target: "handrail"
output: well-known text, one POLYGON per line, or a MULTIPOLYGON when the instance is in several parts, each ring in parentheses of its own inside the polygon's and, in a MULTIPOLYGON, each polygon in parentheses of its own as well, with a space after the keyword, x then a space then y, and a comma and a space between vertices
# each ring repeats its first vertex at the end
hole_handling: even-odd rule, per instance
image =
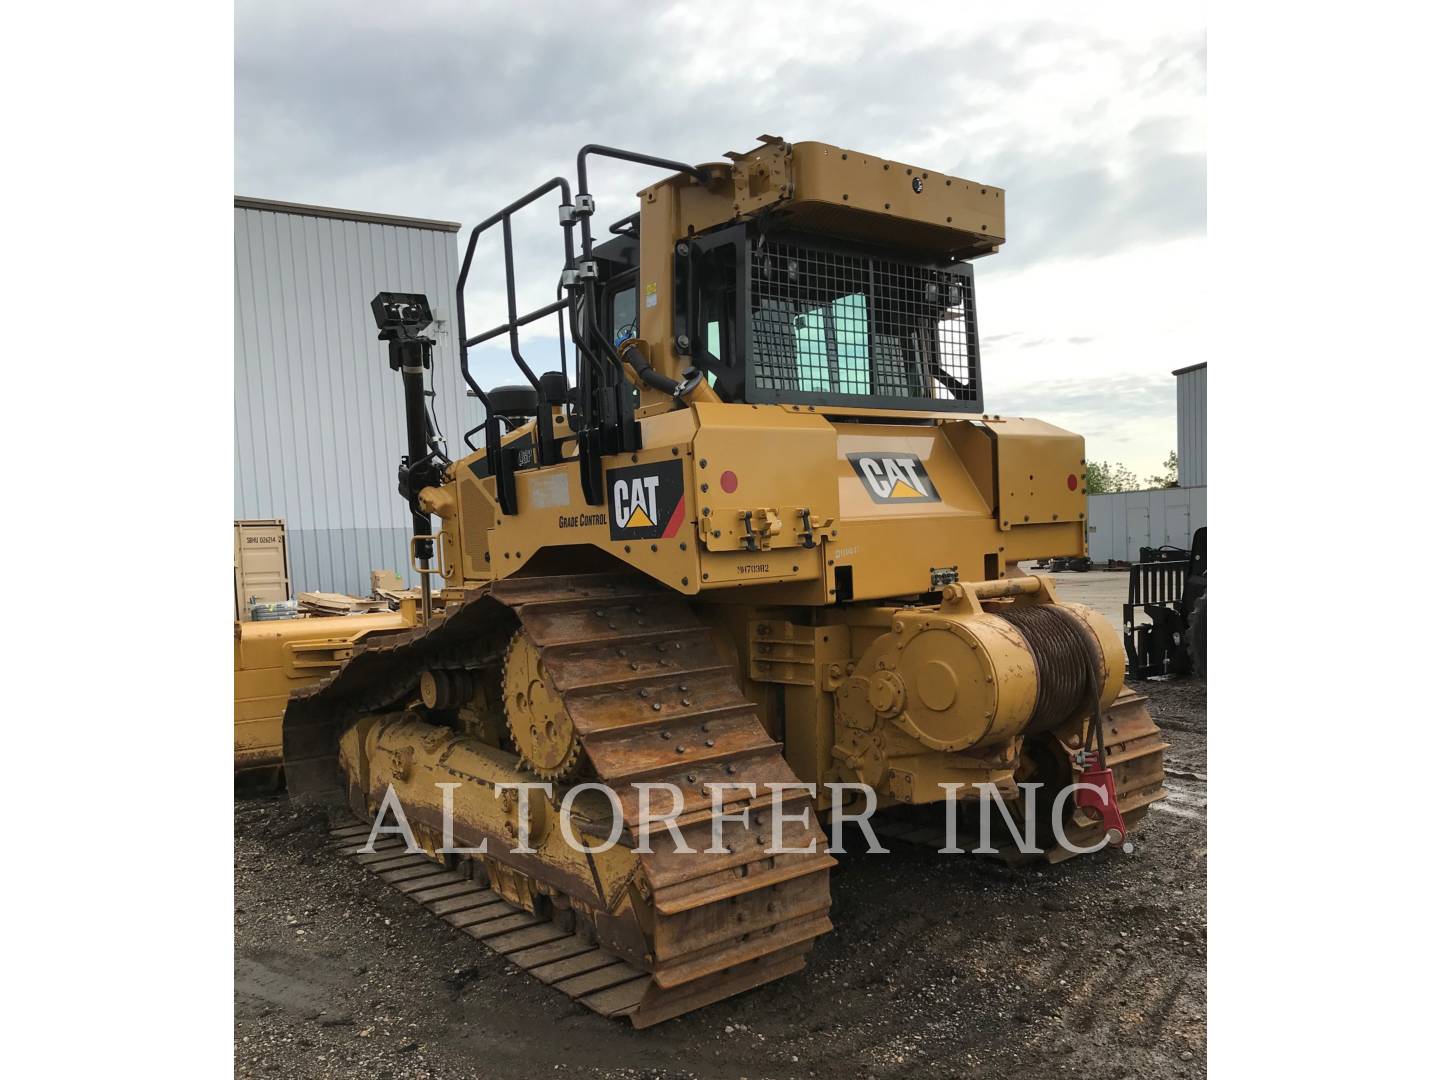
MULTIPOLYGON (((709 183, 711 178, 708 170, 677 161, 633 152, 596 144, 587 144, 577 153, 577 194, 589 195, 586 158, 591 155, 607 157, 618 160, 655 167, 689 175, 703 183, 709 183)), ((581 219, 581 231, 583 258, 590 259, 592 250, 592 238, 587 215, 581 219)))
MULTIPOLYGON (((561 374, 567 388, 569 384, 564 340, 567 311, 571 339, 576 347, 576 380, 583 388, 582 365, 601 381, 579 397, 580 424, 572 414, 571 429, 579 439, 582 479, 587 501, 599 505, 603 494, 599 483, 600 455, 606 452, 635 449, 638 443, 624 371, 625 363, 611 341, 594 332, 599 318, 590 218, 595 206, 588 192, 587 157, 600 156, 682 173, 708 185, 712 177, 709 170, 677 161, 589 143, 577 153, 577 196, 572 202, 570 185, 564 177, 554 177, 476 225, 471 231, 455 289, 461 376, 485 409, 486 456, 493 459, 497 498, 504 515, 516 512, 513 467, 501 445, 501 434, 488 397, 469 371, 468 348, 507 334, 513 359, 539 397, 536 454, 538 464, 549 464, 556 452, 551 413, 545 390, 520 350, 518 328, 555 313, 560 332, 561 374), (560 222, 564 235, 565 269, 554 302, 521 315, 517 309, 511 216, 556 188, 560 190, 560 222), (467 332, 464 293, 479 236, 497 224, 502 225, 507 311, 506 321, 472 338, 467 332), (572 229, 579 221, 583 259, 577 263, 572 229), (584 334, 577 324, 577 307, 583 301, 587 314, 584 334), (598 424, 593 411, 598 406, 598 424)), ((638 213, 618 222, 617 234, 638 226, 638 213)), ((466 433, 465 443, 475 449, 469 438, 478 428, 466 433)))
MULTIPOLYGON (((577 202, 586 201, 594 205, 588 187, 587 158, 593 155, 662 169, 690 176, 706 185, 713 179, 709 170, 678 161, 597 144, 587 144, 580 149, 576 157, 577 202)), ((625 363, 612 342, 601 336, 596 336, 594 352, 606 361, 615 373, 615 382, 618 388, 625 388, 625 363)), ((582 263, 591 264, 593 259, 593 238, 590 225, 590 213, 580 215, 582 263)), ((593 286, 593 278, 586 278, 582 285, 592 325, 597 322, 597 299, 593 286)), ((594 487, 599 463, 587 462, 590 466, 590 486, 594 487)), ((591 351, 576 338, 577 348, 590 357, 591 351)))
MULTIPOLYGON (((562 311, 569 305, 568 299, 562 298, 553 303, 544 306, 516 319, 515 324, 517 328, 539 320, 550 314, 562 311)), ((507 322, 470 338, 466 342, 466 346, 474 346, 509 332, 512 326, 507 322)))
MULTIPOLYGON (((490 408, 488 398, 470 372, 468 362, 468 347, 480 341, 471 341, 466 334, 464 291, 479 236, 498 223, 504 222, 504 246, 509 322, 478 340, 485 340, 506 332, 510 333, 512 354, 532 385, 539 391, 538 381, 519 353, 517 327, 535 319, 528 317, 522 322, 516 322, 513 253, 509 221, 512 215, 556 188, 560 189, 562 205, 571 204, 570 185, 564 177, 554 177, 489 217, 472 229, 456 286, 456 307, 459 333, 460 363, 463 378, 489 414, 490 408)), ((563 222, 566 267, 573 265, 574 257, 570 222, 563 222)), ((534 317, 538 318, 557 310, 553 306, 534 317)))
POLYGON ((614 235, 623 236, 638 236, 638 228, 640 215, 638 211, 609 225, 609 232, 614 235))

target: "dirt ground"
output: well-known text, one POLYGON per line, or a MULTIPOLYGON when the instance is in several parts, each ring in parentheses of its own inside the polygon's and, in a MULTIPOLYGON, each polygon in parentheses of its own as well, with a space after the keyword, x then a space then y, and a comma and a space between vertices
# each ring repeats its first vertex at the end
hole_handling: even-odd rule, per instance
POLYGON ((242 1077, 724 1077, 1077 1076, 1111 1078, 1204 1075, 1206 1042, 1206 698, 1203 682, 1140 685, 1168 741, 1169 803, 1158 804, 1139 828, 1137 852, 1077 858, 1059 865, 1013 869, 972 855, 947 856, 894 841, 889 855, 845 854, 832 878, 834 932, 819 939, 804 972, 644 1031, 590 1013, 402 897, 358 867, 324 851, 325 821, 292 809, 282 797, 235 800, 236 1074, 242 1077))

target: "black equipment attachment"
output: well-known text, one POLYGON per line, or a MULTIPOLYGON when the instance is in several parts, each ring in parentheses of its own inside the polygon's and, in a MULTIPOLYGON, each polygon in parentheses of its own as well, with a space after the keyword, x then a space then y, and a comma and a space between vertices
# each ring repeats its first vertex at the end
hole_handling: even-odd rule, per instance
POLYGON ((429 564, 435 554, 430 515, 421 509, 417 495, 424 487, 441 485, 447 462, 439 449, 431 443, 433 432, 426 404, 425 372, 431 368, 434 340, 420 333, 434 321, 428 299, 422 294, 380 292, 372 299, 371 306, 381 340, 388 343, 390 368, 402 375, 406 422, 407 453, 401 458, 398 470, 398 490, 412 512, 412 555, 420 569, 424 615, 429 618, 429 564))
POLYGON ((1040 560, 1036 567, 1046 569, 1052 573, 1064 571, 1087 572, 1093 568, 1093 564, 1088 556, 1056 556, 1046 560, 1040 560))
POLYGON ((1203 526, 1195 531, 1190 551, 1168 546, 1160 549, 1142 548, 1142 561, 1130 566, 1128 599, 1123 608, 1123 634, 1127 657, 1127 677, 1149 678, 1167 675, 1190 675, 1199 657, 1203 674, 1204 623, 1194 618, 1196 606, 1204 601, 1207 578, 1207 530, 1203 526), (1150 621, 1136 623, 1136 609, 1141 609, 1150 621))

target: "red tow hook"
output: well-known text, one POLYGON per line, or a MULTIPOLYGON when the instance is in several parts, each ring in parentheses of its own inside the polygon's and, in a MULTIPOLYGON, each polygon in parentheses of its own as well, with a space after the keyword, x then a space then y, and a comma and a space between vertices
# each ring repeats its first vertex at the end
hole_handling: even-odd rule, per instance
POLYGON ((1124 846, 1127 851, 1131 846, 1125 843, 1127 832, 1124 820, 1118 806, 1118 799, 1113 772, 1104 762, 1101 754, 1081 750, 1075 756, 1076 764, 1082 768, 1080 783, 1084 785, 1075 790, 1076 807, 1095 811, 1106 830, 1106 840, 1110 846, 1124 846))

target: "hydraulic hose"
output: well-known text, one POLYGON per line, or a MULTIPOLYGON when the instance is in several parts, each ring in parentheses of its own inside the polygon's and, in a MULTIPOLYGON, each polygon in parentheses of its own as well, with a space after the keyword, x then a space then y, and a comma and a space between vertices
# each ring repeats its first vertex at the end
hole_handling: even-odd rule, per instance
POLYGON ((700 370, 692 367, 685 371, 683 380, 678 381, 665 375, 654 368, 638 347, 638 339, 632 338, 621 343, 618 351, 622 359, 631 366, 638 378, 646 385, 678 400, 683 398, 693 391, 703 376, 700 370))

